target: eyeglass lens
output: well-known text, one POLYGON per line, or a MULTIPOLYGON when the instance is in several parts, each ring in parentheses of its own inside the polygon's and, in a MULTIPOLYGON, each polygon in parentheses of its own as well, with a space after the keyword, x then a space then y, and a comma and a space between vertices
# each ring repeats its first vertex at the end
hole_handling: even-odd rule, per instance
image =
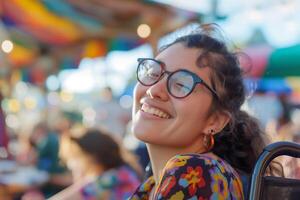
MULTIPOLYGON (((167 85, 168 90, 171 94, 171 95, 179 98, 187 96, 192 90, 194 86, 194 80, 192 76, 192 75, 185 71, 176 71, 178 72, 171 73, 168 78, 167 85)), ((138 78, 138 79, 143 85, 150 86, 158 82, 162 75, 163 71, 163 70, 160 64, 153 60, 144 60, 139 63, 137 74, 138 78)))

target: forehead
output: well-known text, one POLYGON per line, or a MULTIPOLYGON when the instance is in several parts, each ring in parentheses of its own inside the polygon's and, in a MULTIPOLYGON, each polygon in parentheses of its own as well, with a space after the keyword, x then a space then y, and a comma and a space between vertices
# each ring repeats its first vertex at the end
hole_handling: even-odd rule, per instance
POLYGON ((156 59, 161 61, 165 63, 166 65, 166 70, 170 71, 174 71, 180 69, 186 69, 195 73, 205 80, 209 80, 210 68, 206 67, 204 67, 200 68, 196 63, 197 59, 201 53, 201 49, 195 48, 189 48, 180 43, 177 43, 167 48, 157 55, 156 59))

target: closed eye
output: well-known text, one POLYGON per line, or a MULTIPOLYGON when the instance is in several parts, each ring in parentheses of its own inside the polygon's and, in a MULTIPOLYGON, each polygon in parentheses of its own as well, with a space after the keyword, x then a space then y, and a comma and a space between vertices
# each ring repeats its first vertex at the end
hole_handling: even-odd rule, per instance
POLYGON ((180 89, 186 90, 190 90, 191 88, 181 83, 176 83, 176 88, 182 90, 180 89))
POLYGON ((148 74, 147 72, 147 75, 148 77, 156 79, 159 78, 159 74, 157 74, 149 72, 148 74))

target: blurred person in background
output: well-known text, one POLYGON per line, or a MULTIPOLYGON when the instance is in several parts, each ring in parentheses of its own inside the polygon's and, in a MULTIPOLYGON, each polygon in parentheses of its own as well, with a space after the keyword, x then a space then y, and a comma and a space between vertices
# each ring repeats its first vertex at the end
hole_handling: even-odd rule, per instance
POLYGON ((60 160, 58 155, 59 149, 59 136, 56 132, 50 131, 47 125, 47 124, 42 122, 36 125, 30 138, 31 143, 36 149, 37 154, 37 158, 36 165, 38 169, 46 171, 50 173, 59 173, 65 170, 63 166, 61 165, 60 160))
POLYGON ((30 137, 30 141, 32 146, 33 146, 36 153, 36 159, 34 163, 37 168, 44 171, 48 172, 50 176, 50 180, 47 184, 43 186, 42 191, 46 197, 49 197, 65 188, 66 186, 65 184, 61 184, 56 181, 52 182, 52 177, 60 176, 66 173, 66 168, 63 166, 59 157, 59 137, 58 133, 54 131, 50 131, 46 123, 42 122, 37 124, 34 129, 30 137))
POLYGON ((72 135, 63 135, 61 143, 61 156, 66 163, 68 167, 72 172, 74 184, 64 190, 51 198, 51 200, 65 200, 70 199, 74 200, 81 199, 94 199, 117 200, 125 200, 132 194, 140 182, 138 173, 139 169, 132 158, 128 160, 128 155, 124 157, 124 152, 117 142, 106 132, 97 130, 77 131, 77 134, 74 130, 72 135))
POLYGON ((295 123, 293 122, 292 117, 292 107, 290 102, 289 101, 289 96, 285 94, 282 94, 278 96, 281 104, 282 110, 281 114, 278 119, 276 129, 276 133, 275 140, 278 141, 292 141, 295 134, 296 134, 297 128, 295 123))
POLYGON ((50 197, 64 189, 69 186, 73 183, 72 176, 65 166, 61 161, 59 157, 59 143, 61 139, 62 134, 70 129, 72 122, 68 118, 59 116, 51 121, 52 125, 47 124, 44 122, 37 124, 34 128, 32 133, 29 138, 29 139, 25 136, 18 138, 21 145, 21 151, 17 158, 18 162, 23 165, 35 165, 39 169, 45 171, 49 173, 49 178, 47 182, 38 188, 33 188, 28 191, 27 190, 23 196, 22 194, 22 200, 33 200, 44 199, 50 197))
MULTIPOLYGON (((244 199, 244 192, 247 188, 247 177, 251 174, 258 156, 266 144, 266 138, 257 121, 240 108, 245 100, 245 91, 241 69, 235 52, 229 51, 225 43, 212 36, 213 32, 219 30, 213 25, 204 25, 201 30, 178 38, 172 43, 163 47, 155 58, 138 58, 137 76, 138 82, 134 91, 133 117, 132 122, 133 132, 138 139, 146 142, 152 166, 153 176, 149 177, 136 191, 130 199, 134 200, 141 199, 228 199, 237 200, 244 199)), ((274 167, 272 163, 268 172, 273 173, 274 167)))

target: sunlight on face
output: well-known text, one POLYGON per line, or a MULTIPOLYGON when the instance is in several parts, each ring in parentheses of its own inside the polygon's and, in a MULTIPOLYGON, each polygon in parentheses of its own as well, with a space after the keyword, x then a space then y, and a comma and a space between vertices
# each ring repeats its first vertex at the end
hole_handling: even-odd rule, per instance
MULTIPOLYGON (((196 85, 195 89, 188 97, 181 99, 177 99, 168 94, 165 77, 154 85, 147 87, 137 83, 135 90, 133 114, 133 131, 137 138, 146 142, 155 144, 171 146, 182 146, 191 145, 201 134, 206 126, 207 114, 210 108, 212 101, 212 94, 201 84, 196 85), (161 116, 170 116, 168 119, 161 116), (153 97, 152 99, 149 94, 153 97)), ((171 71, 171 72, 180 69, 186 69, 196 74, 209 84, 210 84, 210 68, 199 68, 196 64, 196 60, 200 53, 200 49, 189 48, 185 47, 181 44, 175 44, 160 53, 156 58, 166 64, 166 70, 171 71)))

